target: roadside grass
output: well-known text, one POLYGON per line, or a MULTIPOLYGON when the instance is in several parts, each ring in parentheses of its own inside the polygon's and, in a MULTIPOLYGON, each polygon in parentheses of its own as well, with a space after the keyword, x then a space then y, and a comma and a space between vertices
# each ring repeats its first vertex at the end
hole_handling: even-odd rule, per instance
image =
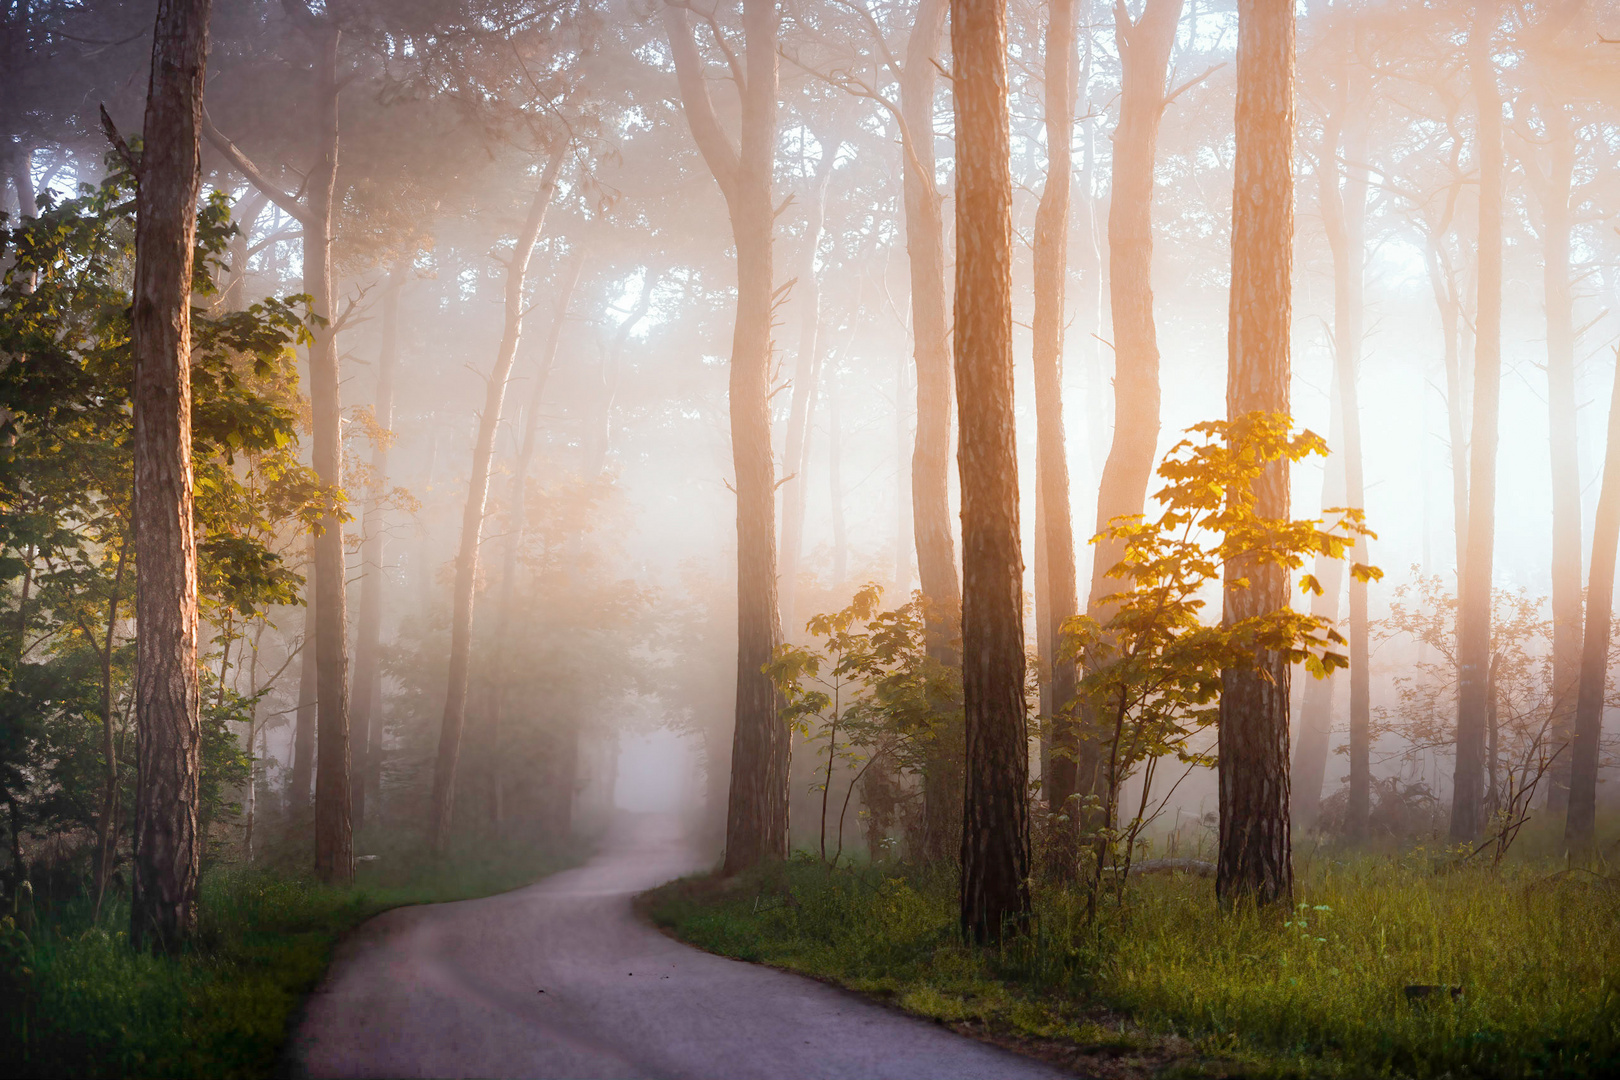
POLYGON ((167 958, 135 953, 127 944, 128 900, 110 902, 92 926, 88 901, 80 898, 43 909, 30 927, 26 917, 0 930, 0 1029, 7 1075, 54 1077, 130 1076, 251 1078, 273 1076, 295 1012, 324 974, 340 936, 381 911, 405 905, 473 898, 522 886, 579 861, 576 851, 524 841, 485 843, 442 861, 434 861, 413 838, 397 837, 372 844, 396 855, 360 865, 353 888, 335 888, 261 868, 224 865, 207 870, 200 885, 199 934, 183 956, 167 958))
POLYGON ((1032 933, 999 949, 968 949, 957 938, 955 882, 952 873, 868 865, 833 870, 803 856, 733 880, 687 878, 644 896, 641 910, 677 937, 714 952, 791 969, 885 999, 916 1014, 1099 1073, 1179 1075, 1491 1077, 1620 1076, 1620 881, 1523 860, 1498 869, 1456 865, 1420 849, 1401 856, 1317 857, 1299 871, 1294 911, 1220 910, 1209 879, 1157 875, 1132 881, 1124 902, 1087 926, 1082 898, 1055 887, 1038 888, 1032 933), (1427 997, 1409 998, 1408 986, 1445 987, 1427 997))

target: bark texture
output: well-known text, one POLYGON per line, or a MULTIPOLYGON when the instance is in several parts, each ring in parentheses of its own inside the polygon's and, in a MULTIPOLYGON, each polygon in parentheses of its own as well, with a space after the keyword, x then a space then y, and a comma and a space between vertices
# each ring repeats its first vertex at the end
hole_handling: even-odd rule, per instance
POLYGON ((1571 761, 1565 841, 1571 859, 1579 861, 1591 860, 1595 853, 1596 790, 1602 722, 1606 694, 1617 549, 1620 545, 1620 363, 1618 363, 1611 399, 1604 470, 1594 529, 1590 575, 1586 599, 1584 639, 1577 700, 1569 754, 1571 761))
POLYGON ((665 7, 664 20, 675 63, 684 112, 696 142, 727 203, 737 255, 738 294, 729 383, 729 404, 737 502, 738 576, 738 657, 736 705, 724 872, 730 875, 766 859, 787 856, 790 731, 780 717, 780 695, 762 669, 781 641, 776 571, 775 474, 769 411, 773 238, 772 178, 777 127, 778 59, 776 49, 779 17, 774 0, 743 0, 742 17, 745 46, 737 88, 741 98, 740 138, 735 148, 717 119, 708 91, 705 73, 684 9, 665 7))
MULTIPOLYGON (((1291 0, 1239 0, 1239 15, 1227 409, 1229 420, 1254 412, 1289 413, 1292 242, 1294 222, 1293 148, 1295 121, 1295 13, 1291 0)), ((1219 780, 1219 852, 1216 893, 1228 904, 1242 898, 1259 905, 1292 900, 1289 800, 1289 664, 1277 653, 1261 652, 1252 668, 1224 671, 1218 730, 1219 780)), ((1289 605, 1289 575, 1281 568, 1240 559, 1228 564, 1223 589, 1223 620, 1228 624, 1289 605)), ((1264 518, 1286 519, 1289 514, 1289 473, 1285 463, 1273 463, 1256 482, 1256 512, 1264 518)))
POLYGON ((530 262, 556 188, 566 149, 560 146, 547 162, 519 234, 506 274, 502 339, 486 386, 486 398, 479 419, 455 569, 452 600, 451 644, 445 704, 435 765, 430 833, 432 850, 441 854, 447 851, 453 819, 455 783, 466 716, 473 616, 478 573, 479 551, 496 435, 522 330, 530 262))
POLYGON ((160 0, 155 23, 138 195, 132 329, 135 381, 133 400, 134 503, 138 633, 135 684, 138 768, 130 938, 135 947, 175 952, 195 928, 197 890, 203 841, 197 824, 201 734, 198 671, 198 587, 191 459, 190 310, 197 204, 200 191, 200 126, 208 44, 209 0, 160 0))
POLYGON ((1484 768, 1489 685, 1496 465, 1501 372, 1501 315, 1504 171, 1500 93, 1491 56, 1491 43, 1499 13, 1496 0, 1481 0, 1469 48, 1469 62, 1478 113, 1479 173, 1478 275, 1473 410, 1469 467, 1469 512, 1464 564, 1461 569, 1457 634, 1459 677, 1456 755, 1450 837, 1458 842, 1476 839, 1485 825, 1484 768))
POLYGON ((1023 928, 1029 916, 1028 738, 1024 688, 1025 663, 1013 381, 1011 280, 1011 186, 1007 70, 1006 0, 953 0, 951 9, 954 94, 957 140, 955 345, 963 548, 963 681, 966 751, 961 857, 960 923, 968 940, 990 943, 1023 928))
POLYGON ((1044 101, 1048 164, 1045 183, 1037 210, 1033 251, 1034 269, 1033 358, 1037 432, 1038 534, 1041 539, 1035 601, 1040 653, 1051 700, 1042 706, 1054 728, 1052 741, 1059 754, 1049 756, 1051 773, 1042 777, 1049 805, 1058 810, 1076 790, 1076 756, 1078 749, 1072 723, 1061 719, 1077 694, 1076 664, 1058 659, 1061 626, 1078 610, 1072 514, 1063 409, 1062 380, 1068 242, 1071 196, 1072 142, 1077 56, 1074 0, 1050 0, 1045 45, 1044 101))

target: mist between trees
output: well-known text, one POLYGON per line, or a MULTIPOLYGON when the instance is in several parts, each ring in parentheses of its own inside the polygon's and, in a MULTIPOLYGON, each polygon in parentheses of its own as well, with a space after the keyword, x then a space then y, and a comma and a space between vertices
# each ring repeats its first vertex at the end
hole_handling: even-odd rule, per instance
POLYGON ((7 220, 0 316, 0 570, 6 578, 0 759, 6 896, 136 893, 135 936, 184 938, 199 865, 266 862, 346 884, 360 859, 408 834, 440 855, 503 833, 590 834, 638 790, 665 789, 729 874, 804 846, 829 859, 960 861, 962 931, 990 941, 1029 917, 1031 878, 1089 881, 1092 908, 1141 859, 1211 860, 1223 899, 1292 903, 1292 851, 1305 835, 1379 845, 1445 838, 1462 858, 1498 859, 1538 815, 1550 853, 1589 857, 1612 805, 1610 601, 1620 503, 1620 443, 1609 423, 1619 305, 1620 14, 1606 4, 1055 0, 752 0, 719 6, 635 0, 214 0, 196 117, 161 131, 148 3, 34 0, 0 7, 0 162, 7 220), (189 450, 192 602, 198 683, 175 668, 174 745, 148 739, 136 580, 186 544, 141 551, 136 512, 140 232, 162 152, 197 147, 190 302, 190 409, 168 448, 189 450), (174 882, 142 881, 136 827, 174 813, 195 831, 174 882), (661 729, 679 735, 679 760, 620 768, 620 748, 661 729), (161 758, 178 769, 172 798, 136 786, 161 758), (143 916, 143 887, 169 898, 143 916))

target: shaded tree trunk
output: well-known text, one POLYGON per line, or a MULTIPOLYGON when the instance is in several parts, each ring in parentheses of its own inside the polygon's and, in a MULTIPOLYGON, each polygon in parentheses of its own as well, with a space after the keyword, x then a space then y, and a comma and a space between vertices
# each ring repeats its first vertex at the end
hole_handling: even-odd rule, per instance
POLYGON ((373 447, 368 490, 362 522, 361 574, 362 579, 356 638, 353 719, 357 754, 356 781, 353 785, 353 827, 357 831, 364 827, 368 796, 379 792, 382 727, 379 698, 382 600, 386 585, 384 571, 387 537, 383 502, 389 487, 389 452, 392 440, 394 384, 397 356, 399 299, 408 271, 408 260, 402 260, 392 268, 381 298, 381 338, 377 368, 377 384, 373 409, 377 438, 373 447))
POLYGON ((203 843, 197 820, 201 732, 198 672, 198 588, 191 457, 190 309, 196 217, 201 177, 199 131, 208 45, 209 0, 160 0, 155 25, 137 203, 136 258, 131 324, 135 374, 133 400, 134 508, 138 634, 135 688, 138 769, 130 937, 133 946, 174 953, 195 928, 197 887, 203 843))
POLYGON ((1008 110, 1006 0, 952 0, 952 54, 957 141, 955 357, 960 440, 963 552, 962 644, 966 753, 961 854, 960 924, 967 939, 984 944, 1022 930, 1029 916, 1028 736, 1024 689, 1025 665, 1012 348, 1010 139, 1008 110))
MULTIPOLYGON (((1292 241, 1294 224, 1295 14, 1291 0, 1239 0, 1227 415, 1232 421, 1254 412, 1289 414, 1292 241)), ((1289 799, 1289 664, 1280 653, 1260 652, 1253 667, 1224 671, 1218 730, 1219 780, 1219 851, 1216 892, 1226 904, 1245 897, 1258 905, 1292 901, 1289 799)), ((1228 624, 1289 606, 1289 574, 1281 567, 1240 558, 1228 564, 1223 587, 1223 618, 1228 624)), ((1286 462, 1275 462, 1255 482, 1256 512, 1264 518, 1289 517, 1289 476, 1286 462)))
POLYGON ((743 0, 742 18, 745 47, 742 66, 740 140, 735 148, 715 116, 699 54, 684 10, 666 6, 664 16, 686 117, 696 142, 727 203, 737 255, 738 293, 729 382, 729 401, 737 510, 738 562, 738 675, 724 873, 733 874, 768 858, 786 857, 788 839, 789 731, 780 719, 780 695, 762 669, 781 641, 776 573, 775 476, 769 409, 773 234, 772 178, 777 127, 778 60, 776 51, 779 17, 774 0, 743 0))
POLYGON ((1501 124, 1501 101, 1491 54, 1491 42, 1500 10, 1494 0, 1481 0, 1469 47, 1469 64, 1478 109, 1479 159, 1478 293, 1474 374, 1473 422, 1470 444, 1469 514, 1465 556, 1460 585, 1457 636, 1459 680, 1455 770, 1450 838, 1458 842, 1476 839, 1484 825, 1484 764, 1490 654, 1496 470, 1501 369, 1501 315, 1504 169, 1501 124))
POLYGON ((507 268, 502 339, 487 385, 484 407, 480 416, 455 568, 449 666, 446 697, 434 773, 431 846, 440 855, 447 851, 453 815, 455 782, 465 721, 479 550, 496 434, 521 333, 530 262, 556 188, 566 148, 555 149, 543 172, 507 268))
POLYGON ((1588 861, 1595 856, 1596 791, 1602 723, 1606 697, 1617 550, 1620 546, 1620 362, 1617 362, 1609 415, 1603 476, 1593 533, 1592 558, 1586 599, 1584 636, 1577 703, 1569 755, 1572 759, 1564 840, 1571 860, 1588 861))
POLYGON ((119 776, 115 730, 113 675, 113 653, 120 607, 120 595, 126 571, 129 542, 127 536, 119 550, 114 578, 109 598, 106 628, 99 651, 100 676, 101 680, 99 705, 102 730, 103 781, 104 785, 102 805, 97 824, 97 854, 93 880, 93 922, 98 922, 107 883, 113 871, 117 846, 119 806, 119 776))
POLYGON ((1037 429, 1038 538, 1036 597, 1037 636, 1049 700, 1042 703, 1043 712, 1055 726, 1051 740, 1058 754, 1047 753, 1042 762, 1050 761, 1050 776, 1042 776, 1050 807, 1058 811, 1076 790, 1075 759, 1078 749, 1072 725, 1057 719, 1076 697, 1076 664, 1058 659, 1061 626, 1078 611, 1072 515, 1062 396, 1062 370, 1071 188, 1074 87, 1077 58, 1074 0, 1050 0, 1045 45, 1044 102, 1048 161, 1044 186, 1037 211, 1034 242, 1034 381, 1037 429))
POLYGON ((300 649, 300 674, 298 696, 296 703, 293 755, 287 797, 289 814, 295 821, 309 809, 315 763, 317 702, 317 659, 316 641, 318 634, 317 603, 313 565, 314 547, 312 536, 308 543, 309 552, 303 624, 303 639, 300 649))

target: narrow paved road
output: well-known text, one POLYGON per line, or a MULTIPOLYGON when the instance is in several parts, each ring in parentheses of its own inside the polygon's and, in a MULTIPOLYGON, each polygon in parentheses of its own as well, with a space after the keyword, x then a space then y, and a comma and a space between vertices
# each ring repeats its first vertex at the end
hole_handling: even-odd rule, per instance
POLYGON ((326 981, 312 998, 292 1046, 297 1061, 315 1077, 717 1078, 906 1078, 996 1080, 1046 1080, 1067 1075, 804 978, 707 954, 672 941, 633 917, 630 900, 636 893, 694 868, 695 857, 676 826, 664 818, 622 817, 593 861, 527 888, 488 899, 390 911, 367 924, 343 947, 326 981))

